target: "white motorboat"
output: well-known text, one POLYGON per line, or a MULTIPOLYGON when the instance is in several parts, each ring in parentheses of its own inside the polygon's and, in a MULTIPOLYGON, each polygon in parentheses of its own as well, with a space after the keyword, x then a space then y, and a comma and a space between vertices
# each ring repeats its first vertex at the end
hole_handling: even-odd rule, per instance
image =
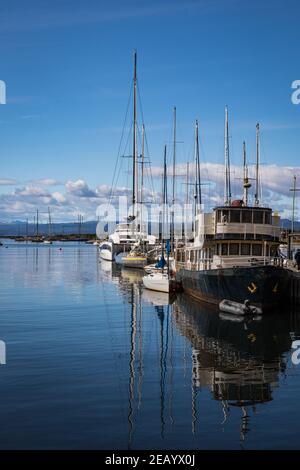
POLYGON ((111 241, 109 241, 101 243, 99 248, 100 250, 100 256, 103 260, 108 261, 112 261, 114 260, 113 249, 113 245, 111 241))

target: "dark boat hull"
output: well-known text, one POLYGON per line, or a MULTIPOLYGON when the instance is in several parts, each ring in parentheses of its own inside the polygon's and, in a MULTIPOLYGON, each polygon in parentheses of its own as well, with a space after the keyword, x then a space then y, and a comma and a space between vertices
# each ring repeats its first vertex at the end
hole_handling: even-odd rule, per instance
POLYGON ((264 313, 268 311, 277 311, 288 299, 289 276, 288 271, 281 267, 273 266, 261 266, 259 267, 241 267, 195 271, 181 269, 177 274, 177 279, 182 285, 184 291, 191 296, 196 299, 218 305, 221 301, 225 299, 241 303, 248 299, 251 304, 260 307, 264 313))

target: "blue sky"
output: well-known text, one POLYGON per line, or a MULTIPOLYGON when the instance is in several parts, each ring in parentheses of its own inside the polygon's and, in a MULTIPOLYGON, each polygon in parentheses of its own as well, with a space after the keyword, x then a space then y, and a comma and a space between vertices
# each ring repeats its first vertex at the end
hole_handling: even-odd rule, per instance
MULTIPOLYGON (((278 202, 278 207, 282 212, 289 202, 287 196, 292 174, 299 174, 300 122, 300 107, 291 103, 291 82, 300 78, 299 59, 299 3, 295 1, 177 0, 102 1, 88 0, 30 0, 26 1, 2 0, 0 7, 0 79, 7 83, 7 105, 0 105, 0 217, 3 221, 23 218, 37 206, 53 205, 56 219, 71 218, 79 210, 89 219, 92 215, 101 189, 94 193, 98 186, 110 185, 132 79, 132 54, 136 47, 138 54, 138 75, 151 162, 154 167, 161 165, 163 145, 170 142, 173 105, 177 106, 178 164, 192 158, 194 119, 199 118, 202 160, 208 169, 207 179, 213 179, 216 165, 223 162, 223 135, 224 105, 229 105, 232 163, 237 166, 241 160, 242 141, 246 139, 250 163, 254 161, 255 125, 259 120, 262 130, 262 162, 272 171, 265 171, 265 179, 273 179, 270 186, 265 180, 268 198, 278 202)), ((127 184, 120 180, 120 186, 127 184)))

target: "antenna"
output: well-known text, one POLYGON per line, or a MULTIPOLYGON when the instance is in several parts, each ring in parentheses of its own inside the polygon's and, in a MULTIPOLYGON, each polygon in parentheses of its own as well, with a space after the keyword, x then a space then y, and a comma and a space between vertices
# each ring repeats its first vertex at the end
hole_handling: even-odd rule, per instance
POLYGON ((293 188, 292 188, 289 190, 293 192, 293 197, 292 214, 292 223, 291 230, 292 234, 294 233, 295 217, 295 208, 296 196, 296 192, 300 191, 300 188, 297 188, 296 185, 297 179, 296 175, 294 175, 293 180, 293 188))
POLYGON ((225 119, 224 146, 225 168, 225 188, 224 193, 225 205, 230 205, 231 203, 231 191, 230 170, 230 163, 229 142, 229 134, 228 113, 228 108, 229 107, 225 106, 225 119))
POLYGON ((256 125, 256 181, 255 200, 255 206, 259 206, 260 200, 260 190, 259 192, 260 176, 259 172, 260 168, 260 126, 258 122, 256 125))

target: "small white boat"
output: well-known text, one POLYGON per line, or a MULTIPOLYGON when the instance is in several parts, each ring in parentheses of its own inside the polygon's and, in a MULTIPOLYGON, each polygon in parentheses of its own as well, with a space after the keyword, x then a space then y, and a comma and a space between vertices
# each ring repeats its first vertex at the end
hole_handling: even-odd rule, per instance
POLYGON ((143 277, 143 284, 145 288, 156 291, 168 293, 169 291, 169 275, 162 272, 153 272, 143 277))
POLYGON ((52 241, 50 240, 44 240, 43 243, 45 244, 49 244, 47 245, 52 244, 52 241))
POLYGON ((100 249, 100 256, 103 260, 108 261, 113 261, 113 250, 112 243, 109 241, 108 241, 100 244, 99 251, 100 249))

